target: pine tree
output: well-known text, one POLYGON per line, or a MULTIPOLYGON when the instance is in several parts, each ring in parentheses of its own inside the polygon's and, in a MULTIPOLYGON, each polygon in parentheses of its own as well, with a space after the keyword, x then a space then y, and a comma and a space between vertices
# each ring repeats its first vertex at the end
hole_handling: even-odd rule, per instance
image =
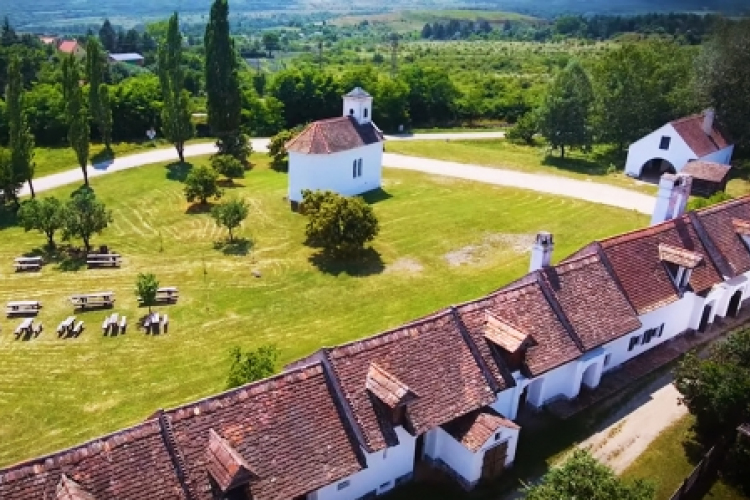
MULTIPOLYGON (((105 70, 105 57, 100 44, 94 37, 89 37, 86 46, 86 75, 89 85, 89 94, 88 99, 89 109, 92 119, 96 124, 102 141, 109 151, 111 148, 111 109, 105 108, 105 104, 101 99, 102 92, 101 88, 103 75, 105 70)), ((108 99, 106 105, 110 105, 108 99)))
POLYGON ((182 66, 182 36, 180 32, 178 15, 176 11, 170 18, 166 41, 159 48, 159 74, 164 104, 162 110, 162 126, 164 135, 175 147, 178 153, 180 161, 184 163, 184 150, 185 142, 193 137, 194 129, 191 120, 191 114, 189 94, 184 88, 184 72, 182 66))
POLYGON ((69 129, 68 137, 71 148, 75 151, 78 162, 82 170, 85 185, 88 186, 87 166, 89 157, 89 127, 88 116, 84 104, 83 93, 80 84, 80 74, 75 57, 71 54, 63 60, 62 70, 63 78, 63 93, 66 100, 66 117, 69 129))
POLYGON ((221 154, 231 154, 244 162, 241 153, 245 146, 240 130, 241 108, 241 96, 238 77, 238 65, 233 42, 230 36, 228 17, 228 0, 215 0, 211 8, 209 21, 206 28, 204 40, 206 56, 205 68, 208 116, 209 127, 218 140, 217 144, 221 154))
POLYGON ((116 52, 117 46, 117 35, 109 20, 106 18, 103 24, 99 31, 99 39, 102 45, 106 51, 111 52, 116 52))
POLYGON ((33 159, 34 149, 34 138, 30 131, 23 102, 24 95, 19 56, 15 55, 11 58, 8 68, 8 81, 6 93, 7 120, 9 128, 9 146, 11 154, 11 168, 15 179, 28 182, 32 198, 35 197, 33 185, 34 165, 33 159))

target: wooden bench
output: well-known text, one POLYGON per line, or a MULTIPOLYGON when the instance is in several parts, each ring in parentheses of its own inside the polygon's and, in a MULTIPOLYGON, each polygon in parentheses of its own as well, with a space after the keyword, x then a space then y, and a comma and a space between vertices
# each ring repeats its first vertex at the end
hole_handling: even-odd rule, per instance
POLYGON ((84 326, 84 322, 83 321, 79 321, 75 326, 72 331, 72 334, 76 336, 80 335, 80 334, 83 330, 84 326))
POLYGON ((6 308, 6 315, 9 317, 20 315, 37 315, 42 307, 40 301, 12 301, 7 303, 6 308))
POLYGON ((19 257, 14 259, 15 269, 16 272, 23 271, 40 271, 43 263, 42 257, 19 257))
POLYGON ((127 325, 127 321, 125 316, 122 316, 120 320, 119 327, 120 333, 125 333, 127 325))
POLYGON ((110 308, 114 306, 115 299, 114 296, 114 292, 101 292, 99 293, 85 294, 75 295, 70 297, 71 302, 76 310, 81 310, 97 308, 110 308))
POLYGON ((88 268, 99 267, 120 267, 121 263, 121 256, 118 254, 97 254, 91 253, 87 255, 87 260, 86 260, 88 268))
MULTIPOLYGON (((173 304, 177 302, 179 298, 179 290, 175 287, 163 287, 156 290, 155 303, 158 304, 173 304)), ((140 297, 138 297, 139 306, 143 304, 143 299, 140 297)))
POLYGON ((60 337, 64 333, 70 333, 72 329, 75 322, 75 316, 70 316, 59 324, 56 331, 60 337))
POLYGON ((17 337, 24 333, 30 333, 33 326, 33 318, 28 318, 21 321, 21 322, 15 330, 14 333, 17 337))

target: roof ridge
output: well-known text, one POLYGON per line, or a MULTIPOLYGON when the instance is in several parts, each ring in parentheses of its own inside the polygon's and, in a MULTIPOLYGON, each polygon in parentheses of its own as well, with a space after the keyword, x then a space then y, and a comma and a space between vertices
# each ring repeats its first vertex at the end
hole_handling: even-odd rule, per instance
POLYGON ((196 498, 189 485, 187 479, 187 468, 184 457, 180 451, 178 442, 175 437, 171 422, 167 417, 163 410, 159 410, 158 420, 162 439, 173 466, 175 474, 188 500, 192 500, 196 498))
POLYGON ((699 209, 692 211, 699 215, 704 214, 709 214, 726 208, 745 203, 750 202, 750 195, 744 195, 737 198, 728 199, 710 206, 699 209))
POLYGON ((697 213, 692 211, 687 213, 691 221, 696 234, 707 252, 707 257, 713 262, 719 273, 725 276, 734 277, 736 275, 723 253, 719 250, 708 232, 705 228, 697 213))
MULTIPOLYGON (((466 344, 480 369, 486 381, 493 393, 500 393, 500 388, 495 380, 489 367, 479 351, 478 347, 469 333, 468 329, 455 306, 451 306, 450 309, 452 317, 458 328, 462 338, 466 344)), ((504 372, 505 366, 499 367, 499 371, 504 378, 504 372)), ((508 387, 512 387, 510 384, 508 387)))
POLYGON ((536 277, 543 295, 555 315, 577 347, 582 354, 588 352, 583 342, 565 313, 562 306, 559 301, 557 295, 551 287, 546 278, 540 270, 536 270, 536 277))
POLYGON ((616 243, 631 241, 640 235, 638 233, 647 233, 643 236, 649 236, 671 229, 670 226, 675 225, 677 221, 686 217, 686 215, 684 214, 679 217, 667 220, 650 226, 639 228, 592 242, 601 245, 612 242, 614 240, 621 240, 616 243))

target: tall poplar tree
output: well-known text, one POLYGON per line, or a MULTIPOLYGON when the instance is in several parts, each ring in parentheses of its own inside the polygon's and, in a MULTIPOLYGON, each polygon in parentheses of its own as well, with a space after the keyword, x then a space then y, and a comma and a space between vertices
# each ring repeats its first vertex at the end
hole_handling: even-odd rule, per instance
POLYGON ((184 163, 184 150, 185 142, 193 137, 194 131, 191 120, 190 97, 184 86, 184 71, 182 67, 182 36, 180 32, 178 15, 176 11, 170 18, 166 40, 161 45, 159 49, 159 74, 163 98, 162 119, 162 129, 165 136, 175 147, 178 153, 180 161, 184 163))
POLYGON ((15 179, 28 182, 32 198, 36 196, 33 187, 34 164, 33 160, 34 138, 30 131, 24 107, 24 94, 20 62, 18 55, 13 55, 8 66, 8 83, 6 89, 6 101, 7 119, 9 130, 9 145, 11 157, 11 168, 15 179))
POLYGON ((238 75, 238 63, 233 41, 230 36, 228 17, 228 0, 215 0, 211 8, 209 21, 206 28, 204 40, 206 56, 205 63, 208 121, 211 132, 216 136, 220 154, 231 154, 241 160, 245 161, 246 138, 240 133, 241 105, 241 96, 238 75))
POLYGON ((63 78, 63 91, 66 102, 66 117, 68 125, 68 136, 69 142, 76 155, 79 165, 82 169, 85 185, 89 186, 87 170, 89 155, 89 133, 90 135, 88 116, 85 106, 83 94, 80 83, 80 74, 77 63, 72 53, 63 60, 62 70, 63 78))
POLYGON ((111 150, 112 122, 112 114, 109 108, 109 101, 102 102, 102 88, 101 90, 103 76, 106 66, 105 55, 99 42, 94 36, 89 36, 87 40, 86 49, 86 75, 89 85, 88 105, 91 116, 96 124, 102 141, 108 150, 111 150))

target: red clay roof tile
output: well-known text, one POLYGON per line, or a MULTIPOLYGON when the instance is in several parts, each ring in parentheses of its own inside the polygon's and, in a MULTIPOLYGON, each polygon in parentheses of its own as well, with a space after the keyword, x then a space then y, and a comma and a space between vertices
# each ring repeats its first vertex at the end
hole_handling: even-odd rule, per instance
POLYGON ((730 146, 729 142, 716 123, 713 126, 710 134, 708 135, 703 131, 704 114, 697 114, 670 122, 674 128, 696 155, 700 158, 730 146))
POLYGON ((224 492, 247 484, 256 477, 252 472, 249 466, 238 452, 212 428, 209 431, 208 446, 206 452, 206 466, 207 470, 222 491, 224 492))
POLYGON ((695 215, 713 244, 726 262, 729 268, 726 272, 731 273, 729 277, 735 276, 750 271, 750 253, 741 235, 750 235, 750 198, 744 197, 739 199, 732 200, 697 211, 695 215))
POLYGON ((697 160, 697 161, 688 162, 683 168, 680 173, 689 175, 695 179, 703 180, 715 183, 722 183, 727 177, 730 171, 731 166, 713 162, 697 160))
POLYGON ((349 116, 317 121, 310 124, 297 136, 286 144, 286 151, 307 154, 330 154, 349 150, 383 141, 383 134, 371 123, 359 124, 354 118, 349 116))
POLYGON ((507 428, 515 430, 520 430, 519 426, 510 420, 504 417, 491 408, 488 407, 473 411, 442 426, 445 431, 470 451, 474 453, 478 451, 501 428, 507 428))
POLYGON ((663 243, 658 245, 659 258, 663 261, 669 263, 689 269, 693 269, 699 265, 703 260, 703 256, 699 253, 693 252, 666 244, 663 243))
POLYGON ((366 388, 382 402, 392 409, 409 403, 418 397, 409 387, 375 363, 371 363, 367 374, 366 383, 366 388))

